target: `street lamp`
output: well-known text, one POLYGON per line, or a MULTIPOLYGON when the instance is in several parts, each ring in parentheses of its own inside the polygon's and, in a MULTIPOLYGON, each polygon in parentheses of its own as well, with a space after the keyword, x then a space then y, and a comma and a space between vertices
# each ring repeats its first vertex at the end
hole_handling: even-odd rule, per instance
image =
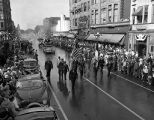
POLYGON ((96 49, 98 52, 98 43, 99 37, 102 35, 98 32, 95 34, 94 35, 96 38, 96 49))

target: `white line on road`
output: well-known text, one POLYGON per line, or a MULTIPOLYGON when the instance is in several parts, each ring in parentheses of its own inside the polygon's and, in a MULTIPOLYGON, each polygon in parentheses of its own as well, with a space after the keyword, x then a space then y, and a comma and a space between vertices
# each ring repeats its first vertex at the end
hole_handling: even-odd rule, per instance
MULTIPOLYGON (((68 120, 68 118, 65 113, 59 101, 52 88, 51 89, 51 85, 50 88, 55 99, 58 105, 60 110, 62 113, 65 120, 68 120)), ((48 82, 48 84, 49 84, 49 83, 48 82)))
POLYGON ((112 72, 112 74, 121 78, 124 79, 124 80, 136 85, 145 89, 151 92, 154 92, 154 91, 139 84, 129 80, 129 79, 123 77, 112 72))
POLYGON ((141 120, 146 120, 132 110, 122 103, 116 99, 106 92, 92 82, 88 79, 87 78, 83 78, 90 83, 102 92, 110 98, 112 99, 120 105, 124 107, 126 109, 133 114, 138 118, 141 120))

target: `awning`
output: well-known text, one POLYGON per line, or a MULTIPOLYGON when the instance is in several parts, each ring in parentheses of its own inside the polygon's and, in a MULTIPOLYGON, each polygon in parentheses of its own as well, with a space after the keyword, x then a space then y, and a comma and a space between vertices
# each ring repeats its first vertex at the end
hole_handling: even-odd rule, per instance
POLYGON ((135 16, 139 16, 142 15, 143 11, 143 6, 139 6, 136 11, 131 15, 135 16))
POLYGON ((123 44, 123 39, 124 41, 123 37, 124 39, 124 34, 103 34, 99 37, 99 41, 102 42, 110 43, 119 44, 123 44))
POLYGON ((61 35, 58 33, 53 33, 53 36, 57 37, 61 35))

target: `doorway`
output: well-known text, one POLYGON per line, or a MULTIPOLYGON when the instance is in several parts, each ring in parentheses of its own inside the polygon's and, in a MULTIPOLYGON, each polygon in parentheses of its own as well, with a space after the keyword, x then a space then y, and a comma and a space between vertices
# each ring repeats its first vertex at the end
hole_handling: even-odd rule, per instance
POLYGON ((143 44, 138 44, 138 56, 141 57, 145 56, 146 54, 146 48, 147 50, 146 44, 142 43, 143 44))

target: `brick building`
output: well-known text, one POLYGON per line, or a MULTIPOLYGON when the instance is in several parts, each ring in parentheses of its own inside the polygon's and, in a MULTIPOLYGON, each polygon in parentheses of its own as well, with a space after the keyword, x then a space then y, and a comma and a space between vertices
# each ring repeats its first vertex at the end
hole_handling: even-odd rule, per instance
POLYGON ((88 38, 88 40, 95 40, 97 37, 97 40, 103 43, 109 43, 113 44, 124 45, 126 49, 127 47, 128 49, 128 42, 129 36, 128 32, 130 29, 130 7, 131 1, 129 0, 92 0, 91 5, 91 34, 88 38), (100 36, 97 35, 99 34, 100 36))
POLYGON ((70 6, 70 28, 71 32, 77 33, 78 31, 80 38, 81 36, 81 38, 85 36, 89 33, 90 25, 90 0, 69 0, 70 6))
POLYGON ((98 41, 102 43, 107 43, 125 45, 126 48, 128 48, 128 42, 129 36, 128 32, 130 29, 130 11, 131 1, 129 0, 70 0, 70 13, 71 29, 74 30, 82 31, 82 34, 84 30, 86 34, 87 32, 89 35, 86 40, 89 41, 94 41, 92 42, 98 41), (86 16, 82 21, 80 25, 80 17, 82 17, 83 16, 86 16), (88 9, 83 9, 86 8, 88 9), (83 27, 86 26, 85 28, 83 27), (87 19, 87 23, 86 21, 87 19))
POLYGON ((154 54, 154 0, 131 0, 131 10, 130 19, 132 28, 130 32, 129 33, 130 37, 129 42, 129 49, 133 50, 137 52, 138 52, 139 56, 144 56, 144 55, 148 56, 149 53, 154 54))

